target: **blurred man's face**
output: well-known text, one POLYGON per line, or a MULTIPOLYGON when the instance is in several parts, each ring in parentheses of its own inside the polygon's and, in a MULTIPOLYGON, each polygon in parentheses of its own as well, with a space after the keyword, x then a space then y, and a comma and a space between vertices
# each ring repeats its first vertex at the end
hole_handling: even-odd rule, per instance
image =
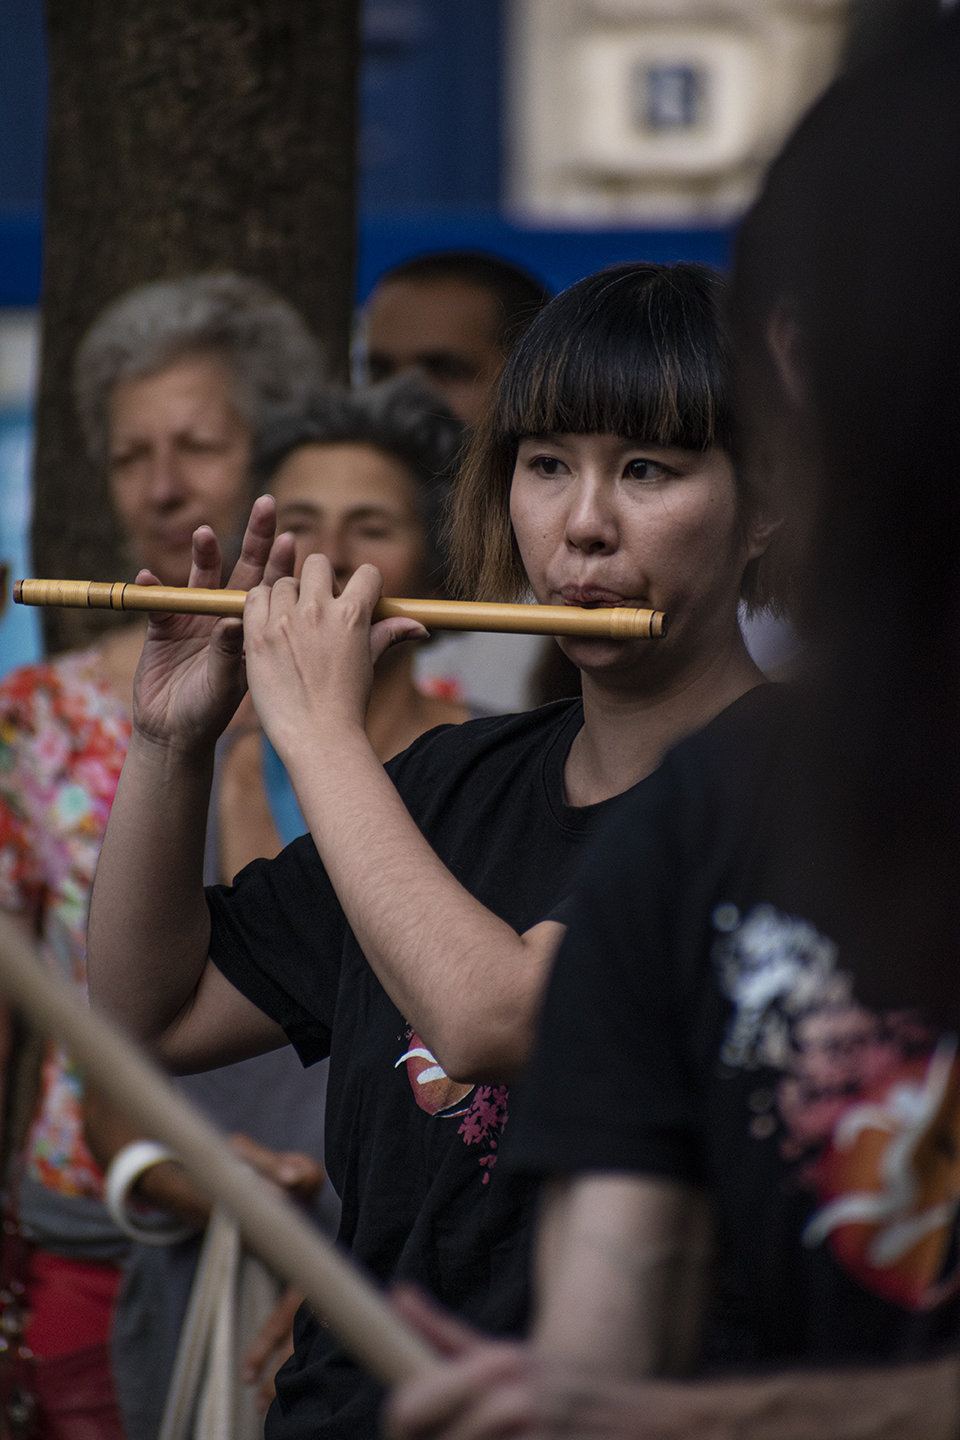
POLYGON ((423 281, 399 279, 385 281, 376 287, 367 307, 367 365, 370 382, 380 382, 409 369, 418 368, 455 414, 467 424, 474 424, 506 358, 498 345, 498 305, 493 295, 482 287, 454 279, 423 281))

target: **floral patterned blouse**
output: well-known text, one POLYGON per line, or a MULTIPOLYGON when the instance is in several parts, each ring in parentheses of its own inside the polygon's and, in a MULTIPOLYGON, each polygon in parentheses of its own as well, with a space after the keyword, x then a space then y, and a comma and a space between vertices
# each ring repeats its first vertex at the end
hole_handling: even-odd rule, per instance
MULTIPOLYGON (((130 736, 131 719, 102 670, 98 650, 92 649, 12 671, 0 684, 0 906, 39 916, 43 956, 49 968, 70 982, 78 993, 86 997, 86 923, 95 867, 130 736)), ((27 1176, 62 1194, 100 1198, 103 1178, 84 1141, 80 1108, 82 1081, 71 1059, 52 1041, 44 1062, 39 1103, 27 1143, 27 1176)))

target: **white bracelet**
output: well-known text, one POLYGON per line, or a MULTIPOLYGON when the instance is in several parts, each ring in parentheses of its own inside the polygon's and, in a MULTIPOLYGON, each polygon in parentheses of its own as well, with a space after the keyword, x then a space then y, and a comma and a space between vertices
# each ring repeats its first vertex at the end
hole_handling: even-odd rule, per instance
POLYGON ((125 1146, 115 1155, 106 1172, 104 1198, 106 1209, 119 1229, 135 1241, 149 1245, 171 1245, 198 1234, 198 1228, 185 1223, 174 1217, 157 1212, 147 1215, 136 1215, 128 1209, 129 1192, 133 1185, 147 1170, 160 1163, 179 1159, 171 1150, 153 1141, 139 1140, 125 1146))

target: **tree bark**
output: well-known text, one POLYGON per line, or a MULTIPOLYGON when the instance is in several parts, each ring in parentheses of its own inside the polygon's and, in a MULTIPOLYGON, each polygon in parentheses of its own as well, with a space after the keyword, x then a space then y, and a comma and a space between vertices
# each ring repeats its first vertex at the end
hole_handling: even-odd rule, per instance
MULTIPOLYGON (((201 271, 233 270, 260 278, 297 306, 326 349, 333 376, 346 375, 355 255, 355 173, 359 0, 160 0, 47 0, 50 82, 41 364, 38 394, 33 537, 35 574, 60 578, 123 579, 130 570, 108 500, 107 481, 87 460, 72 400, 71 369, 78 342, 104 305, 138 283, 201 271)), ((48 647, 55 651, 84 643, 101 629, 99 618, 86 612, 45 611, 48 647)))

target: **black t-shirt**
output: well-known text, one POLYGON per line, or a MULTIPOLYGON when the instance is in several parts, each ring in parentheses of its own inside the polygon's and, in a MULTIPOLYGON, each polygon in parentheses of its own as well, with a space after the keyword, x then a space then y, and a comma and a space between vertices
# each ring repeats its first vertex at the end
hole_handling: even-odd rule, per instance
POLYGON ((938 1035, 911 1010, 872 1012, 859 1003, 844 963, 857 953, 857 919, 838 910, 827 857, 791 847, 782 755, 790 733, 792 700, 779 686, 755 691, 670 755, 658 773, 624 804, 591 848, 547 997, 538 1044, 502 1163, 518 1175, 612 1171, 669 1177, 711 1190, 719 1224, 718 1280, 704 1358, 705 1367, 920 1357, 957 1338, 960 1075, 953 1036, 938 1035))
MULTIPOLYGON (((509 1101, 506 1087, 451 1082, 378 983, 351 932, 309 835, 289 845, 275 861, 255 861, 229 886, 207 890, 212 920, 211 957, 227 978, 282 1027, 306 1064, 331 1053, 325 1149, 331 1178, 343 1202, 340 1238, 379 1279, 413 1279, 484 1329, 505 1333, 522 1330, 527 1308, 532 1182, 506 1174, 497 1161, 509 1101)), ((430 732, 386 767, 416 823, 450 871, 478 900, 520 932, 549 916, 570 893, 587 834, 619 799, 583 809, 566 805, 562 769, 583 717, 580 701, 564 701, 527 714, 482 719, 430 732)), ((301 1311, 295 1356, 278 1378, 277 1401, 269 1420, 271 1440, 374 1435, 379 1391, 341 1352, 328 1333, 301 1311)))

